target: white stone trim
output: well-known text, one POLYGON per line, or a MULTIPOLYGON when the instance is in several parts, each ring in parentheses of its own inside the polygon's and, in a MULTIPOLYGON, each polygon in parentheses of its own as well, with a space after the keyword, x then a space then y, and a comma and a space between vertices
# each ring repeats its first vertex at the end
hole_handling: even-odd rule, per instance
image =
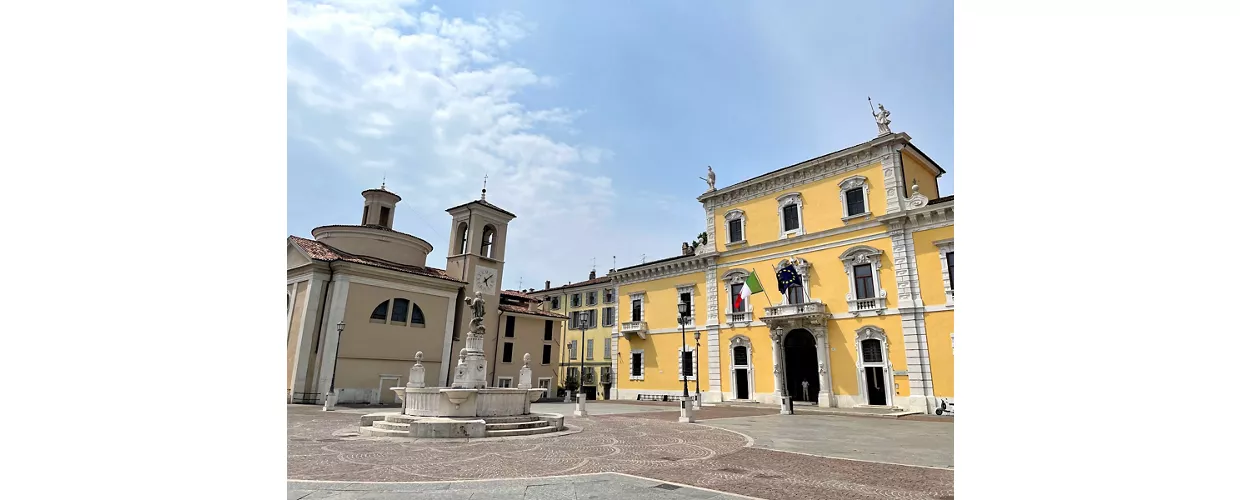
POLYGON ((731 391, 730 398, 734 400, 740 399, 737 393, 737 385, 735 373, 736 369, 742 369, 746 370, 748 393, 746 400, 755 400, 754 381, 753 348, 752 343, 747 335, 739 334, 731 337, 728 347, 729 357, 729 375, 731 391), (736 347, 741 347, 745 349, 747 364, 738 365, 734 355, 734 351, 736 347))
POLYGON ((850 171, 869 166, 895 155, 897 146, 912 139, 903 132, 884 135, 867 142, 836 152, 773 171, 758 177, 699 196, 698 200, 708 209, 731 206, 800 186, 814 183, 846 173, 850 171))
POLYGON ((870 187, 867 176, 855 175, 844 179, 838 184, 840 189, 839 194, 842 205, 842 220, 847 221, 860 218, 871 217, 872 211, 869 202, 870 187), (862 212, 857 214, 849 214, 846 192, 856 188, 861 188, 864 202, 864 208, 862 212))
POLYGON ((673 259, 645 264, 623 269, 608 275, 613 277, 613 283, 620 284, 642 282, 663 278, 693 274, 705 271, 708 266, 713 265, 716 253, 710 253, 681 256, 673 259))
MULTIPOLYGON (((303 313, 297 332, 297 341, 294 351, 293 368, 292 393, 309 393, 308 384, 313 381, 307 380, 308 371, 312 356, 312 348, 314 340, 319 332, 315 326, 326 314, 320 311, 323 296, 327 291, 329 282, 326 275, 320 275, 308 281, 304 300, 301 306, 303 313)), ((290 394, 290 399, 295 394, 290 394)))
POLYGON ((286 286, 304 281, 316 279, 327 279, 329 275, 326 273, 315 271, 305 273, 296 275, 287 279, 286 286))
POLYGON ((884 330, 878 327, 867 325, 856 330, 855 349, 856 349, 858 394, 861 401, 868 402, 868 395, 865 374, 865 368, 872 367, 880 367, 884 369, 884 378, 883 382, 886 386, 885 393, 887 406, 893 405, 894 391, 893 372, 889 349, 889 342, 884 330), (879 362, 864 362, 862 351, 862 341, 872 339, 880 341, 883 359, 879 362))
POLYGON ((938 247, 941 267, 943 284, 945 292, 945 305, 948 307, 954 307, 954 290, 948 265, 947 258, 947 253, 954 253, 954 238, 945 240, 935 241, 933 244, 938 247))
POLYGON ((342 281, 403 291, 423 294, 445 298, 454 299, 456 298, 459 285, 453 284, 451 289, 434 289, 421 286, 367 277, 351 274, 337 273, 337 277, 342 281))
POLYGON ((781 239, 785 239, 791 237, 802 236, 805 232, 805 226, 803 214, 803 200, 800 192, 794 192, 781 195, 777 200, 779 223, 781 239), (783 214, 786 207, 796 205, 798 227, 794 229, 786 229, 785 222, 783 214))
POLYGON ((721 388, 721 366, 719 332, 718 328, 707 328, 706 332, 708 364, 708 377, 707 392, 714 393, 718 393, 719 400, 722 401, 721 388))
MULTIPOLYGON (((734 311, 734 302, 731 295, 731 286, 737 284, 743 284, 751 270, 734 268, 725 273, 722 278, 725 283, 727 301, 726 314, 722 323, 730 326, 736 324, 750 324, 754 321, 753 314, 753 307, 752 300, 746 300, 744 311, 734 311), (734 315, 744 313, 744 315, 741 319, 737 319, 734 315)), ((649 333, 656 333, 652 331, 649 333)))
POLYGON ((882 251, 866 245, 858 245, 848 249, 840 255, 849 283, 849 292, 846 296, 850 312, 857 314, 863 311, 874 310, 886 310, 886 292, 881 285, 880 272, 882 264, 882 251), (875 293, 873 299, 858 299, 854 274, 854 266, 870 264, 875 293))
MULTIPOLYGON (((860 244, 871 241, 889 238, 888 234, 884 231, 848 239, 807 247, 797 248, 792 250, 778 251, 734 261, 728 262, 728 266, 740 266, 774 259, 790 257, 800 254, 804 255, 821 250, 860 244)), ((789 240, 780 242, 765 248, 785 247, 789 246, 795 241, 789 240)), ((880 222, 871 222, 869 227, 881 227, 886 224, 880 222)), ((762 246, 758 246, 746 250, 746 254, 753 250, 758 250, 762 246)), ((858 226, 850 228, 855 231, 860 231, 863 227, 858 226)))
POLYGON ((709 327, 718 325, 718 293, 717 266, 712 263, 707 269, 705 275, 705 281, 707 300, 707 314, 706 325, 709 327))
POLYGON ((646 360, 644 353, 644 349, 631 349, 629 353, 630 356, 629 361, 630 366, 629 375, 629 380, 633 381, 640 380, 644 380, 644 374, 645 370, 644 367, 646 360), (635 366, 633 362, 633 354, 640 354, 642 358, 642 362, 639 366, 639 375, 634 376, 632 373, 632 367, 635 366))
POLYGON ((747 227, 747 219, 743 210, 738 209, 734 209, 727 212, 724 216, 725 227, 724 230, 726 237, 725 246, 730 247, 740 245, 744 245, 747 241, 746 235, 747 227), (741 227, 741 240, 731 241, 730 222, 739 219, 741 227))
POLYGON ((544 393, 544 397, 550 397, 551 395, 549 391, 553 386, 553 377, 538 377, 535 382, 535 388, 544 388, 542 385, 543 380, 547 382, 546 389, 548 389, 548 392, 544 393))
POLYGON ((446 384, 452 368, 452 352, 455 323, 456 305, 456 298, 455 296, 448 300, 445 313, 446 322, 444 334, 443 348, 441 354, 440 369, 438 381, 441 381, 446 384))
POLYGON ((630 302, 630 322, 645 321, 647 314, 647 304, 645 300, 645 294, 644 290, 639 292, 634 292, 629 294, 630 302), (633 318, 633 305, 636 303, 641 305, 641 318, 633 318))
POLYGON ((678 356, 677 381, 682 381, 686 380, 683 374, 683 353, 687 351, 691 353, 693 375, 689 376, 687 380, 690 381, 696 381, 699 367, 698 355, 696 347, 687 345, 678 349, 678 356))

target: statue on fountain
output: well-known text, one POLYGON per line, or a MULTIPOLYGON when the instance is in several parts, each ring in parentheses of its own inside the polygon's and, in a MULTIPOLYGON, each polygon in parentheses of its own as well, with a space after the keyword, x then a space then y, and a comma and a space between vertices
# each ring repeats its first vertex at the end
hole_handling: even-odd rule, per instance
POLYGON ((472 309, 472 318, 469 325, 471 334, 480 335, 485 335, 485 327, 483 323, 485 315, 485 299, 483 299, 481 292, 475 292, 475 297, 465 297, 464 301, 472 309))

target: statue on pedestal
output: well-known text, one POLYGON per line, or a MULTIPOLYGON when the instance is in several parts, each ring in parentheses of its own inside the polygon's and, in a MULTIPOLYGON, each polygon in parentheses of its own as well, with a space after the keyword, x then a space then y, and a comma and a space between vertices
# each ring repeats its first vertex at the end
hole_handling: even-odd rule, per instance
POLYGON ((483 326, 483 322, 485 314, 485 299, 483 299, 481 292, 475 292, 475 297, 467 297, 463 300, 472 309, 472 318, 470 322, 470 333, 477 335, 485 335, 485 326, 483 326))

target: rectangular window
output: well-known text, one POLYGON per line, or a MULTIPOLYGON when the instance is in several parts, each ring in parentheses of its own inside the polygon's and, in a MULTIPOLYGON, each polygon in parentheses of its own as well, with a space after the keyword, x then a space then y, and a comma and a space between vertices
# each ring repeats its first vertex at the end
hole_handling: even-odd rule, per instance
POLYGON ((505 331, 504 336, 510 338, 515 337, 515 316, 509 316, 506 318, 505 331))
POLYGON ((611 340, 604 340, 603 345, 603 359, 611 359, 611 340))
POLYGON ((609 384, 613 383, 611 375, 611 367, 605 366, 600 368, 600 382, 604 384, 609 384))
POLYGON ((597 291, 591 291, 587 293, 587 300, 586 305, 593 306, 597 304, 597 291))
POLYGON ((550 388, 551 378, 538 378, 538 388, 548 389, 550 388))
POLYGON ((560 296, 556 296, 551 298, 551 309, 554 310, 559 310, 560 308, 560 296))
POLYGON ((577 360, 577 341, 574 340, 569 342, 569 360, 577 360))
POLYGON ((642 321, 642 303, 641 299, 634 299, 632 302, 631 317, 631 321, 642 321))
POLYGON ((632 352, 631 359, 631 377, 641 377, 643 373, 643 352, 632 352))
POLYGON ((865 206, 864 193, 862 188, 858 187, 846 191, 845 194, 848 213, 845 215, 851 216, 863 213, 865 212, 865 206))
POLYGON ((571 295, 571 307, 581 307, 581 293, 576 293, 571 295))
POLYGON ((746 300, 740 299, 741 295, 741 290, 744 284, 739 283, 731 285, 731 299, 729 304, 732 308, 733 313, 744 313, 747 309, 746 300), (739 300, 739 306, 737 305, 739 300))
POLYGON ((549 341, 553 340, 553 321, 549 320, 546 320, 544 330, 544 341, 549 341))
POLYGON ((593 355, 594 339, 587 339, 586 342, 585 360, 591 360, 594 358, 593 355))
POLYGON ((585 385, 591 386, 595 385, 595 367, 585 367, 584 378, 582 384, 585 385))
POLYGON ((680 366, 681 370, 680 379, 693 379, 694 377, 695 369, 693 359, 693 352, 690 350, 683 350, 681 354, 680 366))
POLYGON ((512 388, 512 381, 513 381, 512 377, 498 377, 498 387, 503 388, 512 388))
POLYGON ((950 252, 947 252, 945 257, 946 257, 947 264, 949 277, 949 285, 953 291, 954 289, 954 251, 950 252))
POLYGON ((609 288, 604 290, 604 303, 611 303, 615 302, 615 289, 609 288))
POLYGON ((365 225, 369 224, 368 219, 369 205, 368 205, 364 207, 363 219, 362 224, 365 225))
POLYGON ((787 303, 792 304, 800 304, 804 302, 804 291, 801 286, 791 285, 786 290, 787 303))
POLYGON ((380 212, 380 219, 379 224, 383 226, 388 227, 390 218, 390 207, 381 207, 380 212))
POLYGON ((875 294, 875 290, 872 273, 872 269, 870 264, 854 265, 854 272, 856 299, 867 299, 874 298, 875 294))
POLYGON ((728 222, 728 226, 729 242, 738 242, 743 239, 742 232, 742 222, 739 218, 728 222))
POLYGON ((603 326, 613 326, 615 319, 615 307, 603 307, 603 326))
POLYGON ((513 354, 514 343, 510 342, 505 342, 503 349, 503 354, 502 363, 511 363, 513 354))
POLYGON ((542 359, 541 363, 544 365, 547 365, 551 363, 552 351, 552 346, 549 344, 544 344, 542 352, 542 359))
POLYGON ((592 309, 588 311, 589 324, 589 328, 596 328, 598 325, 598 309, 592 309))
POLYGON ((783 208, 784 231, 791 231, 799 229, 798 207, 795 205, 788 205, 783 208))

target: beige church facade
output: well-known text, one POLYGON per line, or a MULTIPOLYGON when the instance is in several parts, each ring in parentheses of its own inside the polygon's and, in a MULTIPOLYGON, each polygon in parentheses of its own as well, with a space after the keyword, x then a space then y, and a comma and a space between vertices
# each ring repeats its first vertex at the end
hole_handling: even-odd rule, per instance
POLYGON ((323 403, 327 393, 334 391, 340 404, 394 404, 393 387, 406 385, 416 352, 422 352, 427 385, 449 385, 455 353, 464 347, 461 332, 467 325, 464 298, 481 292, 486 304, 486 353, 490 386, 515 386, 524 357, 528 352, 535 386, 557 387, 557 352, 565 316, 542 310, 539 299, 520 292, 502 289, 505 244, 509 222, 517 217, 482 198, 447 210, 453 218, 446 269, 428 267, 425 260, 433 247, 426 240, 392 229, 399 196, 382 188, 363 191, 364 204, 361 225, 325 225, 312 230, 313 240, 289 235, 287 243, 287 400, 292 403, 323 403))

